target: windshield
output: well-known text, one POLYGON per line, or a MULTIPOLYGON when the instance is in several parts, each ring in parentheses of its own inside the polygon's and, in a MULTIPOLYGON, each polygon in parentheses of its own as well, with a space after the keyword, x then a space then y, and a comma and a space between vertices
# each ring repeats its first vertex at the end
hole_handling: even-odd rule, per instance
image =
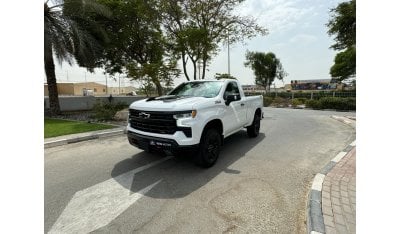
POLYGON ((169 95, 186 96, 191 96, 200 97, 211 98, 217 96, 223 84, 223 82, 215 81, 203 81, 199 82, 194 82, 184 83, 180 85, 170 92, 169 95))

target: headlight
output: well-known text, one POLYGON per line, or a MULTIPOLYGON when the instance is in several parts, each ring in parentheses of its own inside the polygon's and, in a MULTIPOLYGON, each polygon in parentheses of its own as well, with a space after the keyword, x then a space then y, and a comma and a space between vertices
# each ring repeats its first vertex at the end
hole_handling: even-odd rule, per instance
POLYGON ((188 118, 192 117, 190 118, 195 118, 196 114, 197 116, 197 111, 195 110, 190 111, 186 112, 173 115, 174 118, 177 119, 188 118))

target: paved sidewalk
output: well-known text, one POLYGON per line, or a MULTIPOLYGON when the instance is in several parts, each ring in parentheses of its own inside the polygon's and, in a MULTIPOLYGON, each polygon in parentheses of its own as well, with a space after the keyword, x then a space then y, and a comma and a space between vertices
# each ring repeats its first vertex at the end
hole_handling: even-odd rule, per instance
POLYGON ((326 176, 323 183, 322 194, 322 211, 326 234, 335 233, 356 233, 356 148, 354 147, 349 153, 338 162, 326 176))

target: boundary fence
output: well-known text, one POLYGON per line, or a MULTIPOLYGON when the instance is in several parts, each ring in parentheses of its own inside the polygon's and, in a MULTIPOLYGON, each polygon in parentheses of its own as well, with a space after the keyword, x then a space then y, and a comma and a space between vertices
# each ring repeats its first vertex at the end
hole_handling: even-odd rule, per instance
MULTIPOLYGON (((95 103, 99 101, 108 102, 110 97, 105 96, 99 97, 101 96, 59 96, 60 111, 81 111, 92 110, 95 103)), ((123 103, 129 106, 132 102, 146 98, 146 96, 112 96, 112 102, 117 103, 123 103)), ((49 100, 47 96, 44 99, 44 110, 49 109, 49 100)))
POLYGON ((323 92, 281 92, 263 93, 265 94, 259 93, 245 93, 247 97, 248 96, 258 95, 262 95, 265 97, 273 97, 271 98, 279 97, 287 99, 304 98, 309 99, 313 99, 317 100, 323 97, 341 97, 345 98, 352 97, 356 98, 356 92, 354 91, 330 91, 326 92, 322 91, 323 92))

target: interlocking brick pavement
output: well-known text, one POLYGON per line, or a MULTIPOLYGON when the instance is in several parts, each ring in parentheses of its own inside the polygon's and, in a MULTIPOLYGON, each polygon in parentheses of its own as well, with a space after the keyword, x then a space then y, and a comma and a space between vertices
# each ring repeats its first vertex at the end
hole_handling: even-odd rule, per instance
POLYGON ((349 153, 338 162, 326 176, 323 183, 322 192, 322 211, 325 227, 326 234, 335 233, 342 234, 351 233, 349 234, 356 233, 356 148, 354 147, 349 153))

